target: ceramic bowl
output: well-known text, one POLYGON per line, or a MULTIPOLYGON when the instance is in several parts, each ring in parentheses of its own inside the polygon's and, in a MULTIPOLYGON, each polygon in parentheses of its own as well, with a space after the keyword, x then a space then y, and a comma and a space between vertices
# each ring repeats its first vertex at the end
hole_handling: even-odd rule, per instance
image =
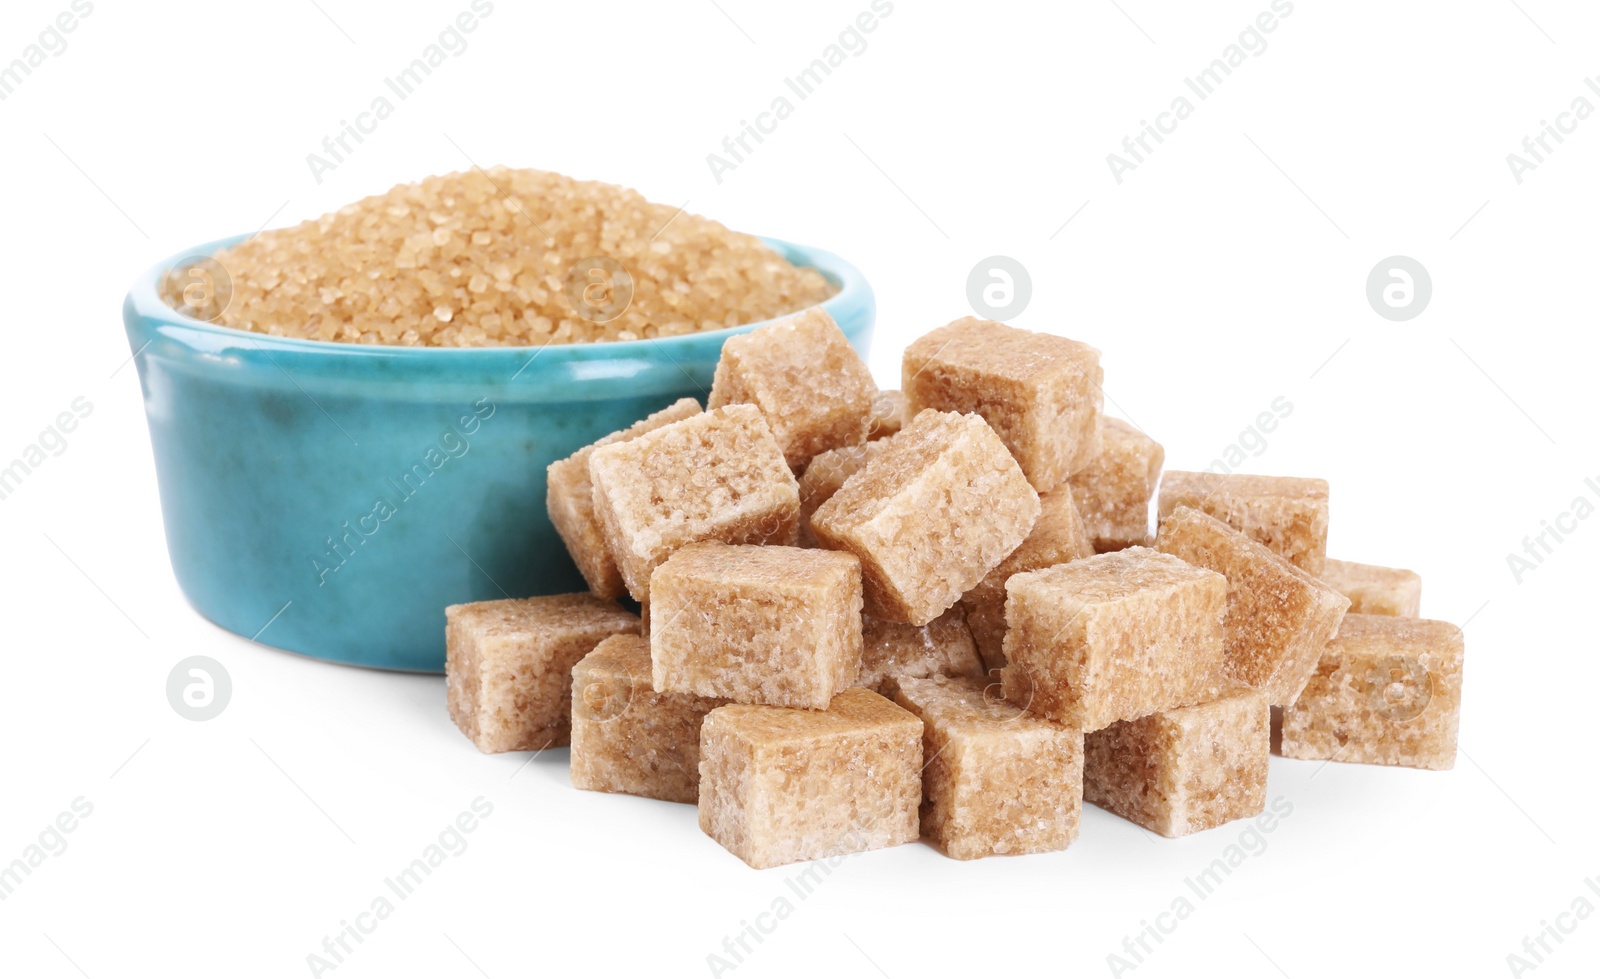
MULTIPOLYGON (((657 340, 512 348, 428 348, 360 345, 282 338, 227 328, 179 314, 162 300, 158 287, 166 270, 239 241, 236 237, 192 249, 159 264, 134 283, 123 308, 127 335, 138 368, 157 473, 170 560, 183 593, 201 614, 227 630, 271 646, 331 661, 398 670, 441 671, 444 663, 444 608, 452 603, 578 591, 585 587, 546 515, 546 466, 684 396, 705 401, 724 339, 761 324, 657 340)), ((870 343, 876 307, 870 286, 855 268, 828 252, 767 238, 767 243, 797 265, 815 267, 840 288, 824 305, 863 357, 870 343)))

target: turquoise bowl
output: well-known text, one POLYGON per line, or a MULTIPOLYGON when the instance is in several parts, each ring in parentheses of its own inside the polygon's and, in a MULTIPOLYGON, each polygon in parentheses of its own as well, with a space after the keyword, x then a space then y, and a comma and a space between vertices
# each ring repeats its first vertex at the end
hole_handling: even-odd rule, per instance
MULTIPOLYGON (((386 669, 439 672, 444 666, 444 608, 452 603, 579 591, 586 588, 545 513, 546 466, 686 395, 705 402, 724 339, 761 324, 658 340, 521 348, 448 349, 358 345, 280 338, 223 327, 181 315, 159 298, 159 283, 168 268, 243 240, 232 238, 191 249, 156 266, 135 282, 123 306, 127 334, 138 368, 158 477, 169 554, 177 580, 194 609, 225 629, 271 646, 326 660, 386 669)), ((768 244, 797 265, 815 267, 841 289, 824 305, 863 357, 869 348, 875 313, 874 294, 857 269, 828 252, 767 238, 768 244)))

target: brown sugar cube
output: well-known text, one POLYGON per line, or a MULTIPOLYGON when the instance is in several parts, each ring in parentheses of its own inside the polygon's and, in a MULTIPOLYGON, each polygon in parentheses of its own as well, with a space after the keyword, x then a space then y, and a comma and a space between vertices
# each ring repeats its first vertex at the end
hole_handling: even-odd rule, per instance
POLYGON ((855 684, 860 667, 862 646, 862 589, 859 562, 850 554, 825 550, 706 543, 684 546, 657 568, 651 580, 653 682, 657 690, 726 698, 736 702, 825 709, 837 693, 855 684))
POLYGON ((1159 711, 1213 699, 1222 682, 1223 620, 1228 584, 1222 575, 1147 548, 1135 547, 1013 576, 1007 584, 1004 696, 1014 704, 1087 732, 1159 711))
POLYGON ((919 414, 811 516, 811 529, 821 547, 852 552, 861 560, 867 613, 875 617, 924 625, 952 606, 1025 539, 1039 512, 1038 497, 1001 441, 979 415, 928 411, 919 414))
POLYGON ((1241 690, 1207 703, 1159 712, 1136 720, 1121 722, 1085 736, 1083 785, 1084 799, 1165 837, 1175 838, 1260 814, 1265 809, 1270 741, 1270 707, 1261 691, 1241 690))
POLYGON ((977 585, 964 595, 961 603, 968 623, 987 669, 999 669, 1005 665, 1002 642, 1005 631, 1005 583, 1014 574, 1038 569, 1089 556, 1095 553, 1077 509, 1073 493, 1062 487, 1040 495, 1040 511, 1027 538, 977 585))
POLYGON ((1344 596, 1232 527, 1198 510, 1179 506, 1162 522, 1156 549, 1225 576, 1229 587, 1224 625, 1224 670, 1227 676, 1245 686, 1264 691, 1270 705, 1292 704, 1316 668, 1324 646, 1337 631, 1350 602, 1344 596))
POLYGON ((902 392, 897 390, 880 390, 874 399, 867 437, 869 441, 884 439, 898 433, 908 419, 906 408, 906 399, 902 392))
POLYGON ((651 678, 652 666, 648 642, 640 637, 622 635, 606 638, 572 670, 571 782, 577 789, 637 795, 672 802, 696 803, 698 795, 700 726, 705 714, 726 702, 718 699, 654 691, 651 678))
POLYGON ((986 670, 960 608, 956 606, 923 626, 889 622, 869 616, 862 616, 862 665, 856 684, 884 694, 884 682, 895 677, 926 677, 940 675, 982 678, 986 670))
POLYGON ((849 477, 862 468, 884 448, 887 442, 879 440, 827 451, 814 457, 799 479, 800 511, 799 544, 806 547, 817 547, 810 525, 811 517, 820 506, 833 496, 849 477))
POLYGON ((1006 664, 1003 642, 1006 632, 1006 605, 1002 602, 977 605, 961 604, 967 624, 988 673, 997 674, 1006 664))
POLYGON ((701 413, 626 441, 596 448, 589 461, 595 512, 627 589, 636 600, 647 597, 651 571, 677 548, 698 541, 714 540, 732 544, 795 544, 798 531, 798 485, 758 408, 740 404, 701 413))
POLYGON ((1006 598, 1005 583, 1016 573, 1035 570, 1091 556, 1095 551, 1078 511, 1073 493, 1066 486, 1039 495, 1040 509, 1026 539, 962 597, 969 606, 984 604, 1004 604, 1006 598))
POLYGON ((896 703, 920 717, 923 723, 923 757, 929 759, 922 775, 924 800, 920 810, 922 835, 938 844, 952 858, 965 860, 997 855, 1049 852, 1065 849, 1078 838, 1083 797, 1084 737, 1081 732, 1031 714, 986 693, 984 683, 968 679, 894 677, 889 682, 896 703))
POLYGON ((723 345, 708 402, 710 410, 732 404, 752 404, 762 412, 790 466, 798 472, 818 453, 867 440, 877 388, 868 369, 830 315, 818 306, 744 334, 730 337, 723 345))
POLYGON ((838 695, 826 711, 734 704, 709 712, 701 728, 699 819, 702 830, 749 865, 758 869, 912 842, 919 838, 918 807, 921 799, 922 723, 917 717, 867 689, 856 686, 838 695))
POLYGON ((1150 502, 1155 492, 1164 460, 1164 450, 1161 445, 1130 424, 1119 419, 1104 418, 1102 428, 1102 450, 1082 469, 1068 479, 1081 516, 1098 552, 1107 552, 1149 543, 1150 502))
POLYGON ((1167 471, 1161 481, 1158 503, 1158 519, 1163 522, 1176 507, 1184 506, 1203 511, 1255 539, 1309 574, 1319 577, 1324 567, 1329 517, 1328 484, 1320 479, 1177 471, 1167 471))
POLYGON ((1082 343, 1049 334, 1031 332, 968 316, 917 339, 903 354, 902 381, 908 412, 913 415, 925 409, 978 413, 986 419, 1018 461, 1032 486, 1040 492, 1053 489, 1084 467, 1101 451, 1102 371, 1097 350, 1082 343))
POLYGON ((1462 632, 1454 625, 1440 621, 1381 615, 1347 614, 1336 638, 1326 645, 1319 667, 1295 703, 1284 708, 1281 751, 1286 757, 1446 770, 1454 766, 1457 746, 1464 650, 1462 632))
POLYGON ((583 593, 452 605, 447 608, 447 707, 452 720, 483 753, 535 750, 569 744, 572 667, 606 637, 637 631, 639 620, 612 601, 583 593))
POLYGON ((626 587, 607 547, 603 531, 594 511, 592 486, 589 475, 589 459, 596 448, 630 440, 671 423, 700 413, 700 405, 693 398, 684 398, 636 423, 629 428, 612 434, 550 465, 547 470, 547 509, 552 523, 592 592, 601 598, 616 598, 625 593, 626 587))
POLYGON ((1414 571, 1343 561, 1327 558, 1321 577, 1322 581, 1351 600, 1350 612, 1360 614, 1386 615, 1414 618, 1420 616, 1421 577, 1414 571))

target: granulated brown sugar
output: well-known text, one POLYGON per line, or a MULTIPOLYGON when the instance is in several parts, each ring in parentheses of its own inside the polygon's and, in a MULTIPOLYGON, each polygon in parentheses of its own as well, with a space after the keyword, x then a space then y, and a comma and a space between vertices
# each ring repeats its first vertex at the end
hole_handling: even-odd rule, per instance
MULTIPOLYGON (((230 279, 231 299, 218 320, 221 325, 278 336, 357 343, 417 346, 516 346, 656 338, 713 330, 770 319, 820 303, 838 291, 815 269, 796 267, 753 236, 731 231, 716 221, 649 202, 633 190, 542 171, 498 168, 427 177, 291 228, 263 232, 214 256, 230 279), (625 272, 591 278, 586 259, 605 258, 625 272)), ((182 298, 171 293, 182 278, 169 276, 163 296, 177 308, 182 298)))

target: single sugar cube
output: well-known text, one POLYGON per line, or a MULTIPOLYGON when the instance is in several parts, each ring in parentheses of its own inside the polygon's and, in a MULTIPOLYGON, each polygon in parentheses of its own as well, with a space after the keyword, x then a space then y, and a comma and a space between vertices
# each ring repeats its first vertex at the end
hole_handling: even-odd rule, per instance
POLYGON ((1040 511, 1027 538, 977 585, 964 595, 961 604, 987 669, 999 669, 1005 665, 1002 642, 1005 631, 1005 583, 1013 575, 1091 556, 1095 551, 1077 509, 1074 496, 1068 488, 1062 487, 1040 495, 1040 511))
POLYGON ((853 475, 879 454, 887 443, 879 440, 827 451, 814 457, 799 479, 800 514, 799 541, 801 546, 816 547, 816 541, 811 529, 811 517, 820 506, 833 496, 849 477, 853 475))
POLYGON ((1246 688, 1207 703, 1158 712, 1139 719, 1120 722, 1085 736, 1083 788, 1084 799, 1165 837, 1175 838, 1260 814, 1265 809, 1270 741, 1270 709, 1264 694, 1246 688))
POLYGON ((961 606, 968 626, 988 673, 997 675, 1006 665, 1003 642, 1006 632, 1006 608, 1004 602, 975 605, 969 605, 963 602, 961 606))
POLYGON ((902 392, 897 390, 880 390, 874 400, 869 426, 868 440, 877 440, 887 438, 899 432, 907 419, 905 398, 902 392))
POLYGON ((862 616, 862 665, 856 684, 883 693, 885 681, 895 677, 925 677, 937 675, 983 678, 986 670, 960 608, 953 608, 925 625, 915 626, 862 616))
POLYGON ((1032 486, 1040 492, 1053 489, 1090 462, 1101 450, 1102 371, 1097 350, 1082 343, 1049 334, 1026 331, 988 320, 966 317, 935 330, 912 343, 903 356, 902 385, 911 415, 928 408, 944 411, 976 412, 986 419, 1018 461, 1032 486))
POLYGON ((922 765, 922 723, 916 716, 865 688, 855 687, 840 693, 825 711, 730 703, 707 714, 701 732, 699 823, 704 832, 752 867, 766 868, 803 860, 821 859, 917 841, 922 765))
POLYGON ((1005 584, 1016 573, 1031 571, 1091 556, 1096 552, 1078 511, 1073 493, 1066 486, 1039 495, 1040 510, 1026 538, 976 585, 963 596, 963 601, 969 605, 988 604, 1004 604, 1006 597, 1005 584))
POLYGON ((1421 577, 1414 571, 1329 559, 1325 563, 1321 580, 1351 600, 1350 612, 1361 614, 1387 615, 1414 618, 1420 616, 1421 577))
POLYGON ((639 620, 612 601, 584 593, 452 605, 446 609, 447 676, 447 709, 453 721, 481 751, 488 753, 535 750, 568 745, 570 730, 571 671, 573 666, 608 636, 637 632, 639 620))
POLYGON ((1084 737, 1081 732, 1037 716, 987 694, 983 682, 964 679, 899 677, 889 681, 896 703, 920 717, 923 723, 923 757, 929 760, 922 774, 924 800, 921 810, 921 834, 935 842, 952 858, 964 860, 996 855, 1050 852, 1064 849, 1078 838, 1084 786, 1084 737))
POLYGON ((687 694, 656 692, 651 681, 652 665, 648 641, 636 636, 619 635, 605 639, 572 669, 571 782, 576 789, 629 794, 673 802, 695 803, 698 799, 700 726, 705 715, 726 701, 687 694))
POLYGON ((871 426, 876 386, 867 367, 830 315, 819 306, 724 341, 707 407, 713 409, 732 404, 750 404, 760 409, 791 467, 798 471, 820 452, 865 441, 871 426))
POLYGON ((711 540, 734 544, 795 544, 798 532, 798 485, 758 408, 743 403, 701 413, 626 441, 596 448, 589 461, 595 512, 605 533, 607 546, 631 595, 638 601, 648 597, 650 573, 676 549, 688 543, 711 540))
POLYGON ((597 448, 630 440, 671 423, 700 413, 700 405, 693 398, 684 398, 636 423, 629 428, 612 434, 562 460, 551 463, 547 470, 547 509, 552 523, 591 591, 601 598, 618 598, 627 590, 607 546, 603 530, 594 512, 592 484, 589 475, 589 458, 597 448))
POLYGON ((1223 622, 1228 583, 1222 575, 1147 548, 1135 547, 1013 576, 1007 584, 1004 696, 1014 704, 1087 732, 1159 711, 1213 699, 1222 682, 1223 622))
POLYGON ((1350 603, 1347 598, 1239 531, 1198 510, 1179 506, 1162 522, 1156 549, 1225 576, 1229 587, 1224 627, 1224 669, 1227 676, 1247 687, 1264 690, 1270 705, 1292 704, 1316 668, 1325 644, 1334 636, 1350 603))
POLYGON ((1102 449, 1085 467, 1071 476, 1069 482, 1083 520, 1098 552, 1107 552, 1149 543, 1150 504, 1156 489, 1164 459, 1164 450, 1161 445, 1130 424, 1119 419, 1104 418, 1102 428, 1102 449))
POLYGON ((1460 629, 1447 622, 1385 615, 1348 614, 1336 638, 1325 647, 1321 663, 1296 702, 1283 710, 1282 752, 1286 757, 1445 770, 1454 767, 1460 711, 1464 643, 1460 629))
POLYGON ((922 626, 949 608, 1024 541, 1039 512, 1039 500, 1018 466, 989 425, 978 415, 928 411, 919 414, 811 516, 811 529, 821 547, 852 552, 862 561, 866 612, 876 617, 922 626))
POLYGON ((1310 575, 1319 576, 1324 567, 1329 517, 1328 484, 1322 479, 1178 471, 1168 471, 1162 479, 1158 501, 1158 517, 1161 522, 1179 505, 1201 510, 1255 539, 1310 575))
POLYGON ((837 693, 855 684, 862 661, 862 588, 859 562, 848 553, 810 549, 703 543, 683 547, 657 568, 651 579, 651 646, 655 689, 729 699, 738 702, 825 709, 837 693))

